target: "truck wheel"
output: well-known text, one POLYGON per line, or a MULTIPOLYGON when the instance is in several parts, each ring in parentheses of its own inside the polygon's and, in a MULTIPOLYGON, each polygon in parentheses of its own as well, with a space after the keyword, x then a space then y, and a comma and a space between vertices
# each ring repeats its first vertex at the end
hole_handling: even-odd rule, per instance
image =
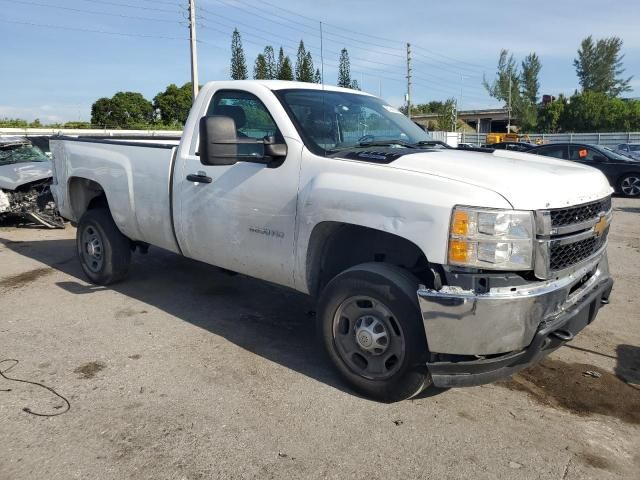
POLYGON ((131 259, 131 249, 129 239, 120 232, 114 222, 108 210, 103 208, 87 210, 80 219, 77 229, 76 238, 78 255, 83 271, 92 283, 103 285, 111 284, 120 280, 127 274, 131 259))
POLYGON ((406 270, 385 263, 366 263, 348 269, 331 280, 322 293, 319 303, 318 324, 328 355, 343 377, 359 392, 366 396, 380 401, 391 402, 403 400, 415 396, 431 383, 426 365, 428 349, 417 298, 418 280, 406 270))

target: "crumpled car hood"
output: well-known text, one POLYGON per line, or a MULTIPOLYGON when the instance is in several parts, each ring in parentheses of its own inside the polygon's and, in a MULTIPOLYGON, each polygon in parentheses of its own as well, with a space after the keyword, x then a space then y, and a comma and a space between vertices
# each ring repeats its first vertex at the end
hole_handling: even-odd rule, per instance
POLYGON ((5 165, 0 165, 0 189, 7 190, 14 190, 22 185, 36 181, 52 177, 51 162, 28 162, 26 163, 17 163, 5 165))
MULTIPOLYGON (((532 210, 551 208, 560 208, 570 205, 577 205, 599 199, 611 194, 613 190, 605 177, 599 170, 570 161, 519 152, 497 150, 492 153, 476 152, 468 152, 460 150, 439 150, 405 155, 385 166, 438 176, 460 181, 489 189, 503 196, 515 209, 532 210)), ((461 204, 466 201, 461 197, 461 204)))

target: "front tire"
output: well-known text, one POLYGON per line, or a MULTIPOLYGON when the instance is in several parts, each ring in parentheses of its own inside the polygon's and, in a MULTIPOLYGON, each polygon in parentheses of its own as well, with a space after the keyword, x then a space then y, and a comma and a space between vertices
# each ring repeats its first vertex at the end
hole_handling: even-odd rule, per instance
POLYGON ((635 173, 633 174, 628 174, 624 176, 620 179, 618 187, 620 192, 624 195, 630 197, 636 197, 640 196, 640 173, 635 173))
POLYGON ((367 397, 384 402, 394 402, 414 397, 431 383, 426 365, 428 350, 417 299, 418 280, 407 271, 393 265, 381 263, 366 263, 348 269, 331 280, 322 293, 319 303, 319 326, 327 354, 339 372, 355 390, 367 397))
POLYGON ((120 232, 107 209, 99 208, 86 211, 79 221, 76 234, 77 252, 83 271, 92 283, 100 285, 108 285, 116 282, 125 277, 129 269, 131 258, 131 247, 129 239, 120 232))

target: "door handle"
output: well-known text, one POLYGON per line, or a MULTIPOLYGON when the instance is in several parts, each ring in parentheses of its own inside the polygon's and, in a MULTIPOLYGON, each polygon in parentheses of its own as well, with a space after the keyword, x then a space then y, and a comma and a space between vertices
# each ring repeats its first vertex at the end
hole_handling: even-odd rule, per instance
POLYGON ((187 175, 186 179, 189 181, 199 183, 203 183, 208 184, 212 182, 212 178, 208 176, 203 172, 200 171, 195 174, 191 174, 187 175))

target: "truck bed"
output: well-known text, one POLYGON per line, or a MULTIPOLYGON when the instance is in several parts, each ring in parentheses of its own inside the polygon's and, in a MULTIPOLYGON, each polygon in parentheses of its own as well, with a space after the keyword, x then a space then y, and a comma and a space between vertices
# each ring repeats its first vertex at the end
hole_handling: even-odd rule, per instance
POLYGON ((179 252, 174 233, 172 218, 172 191, 171 187, 175 156, 180 140, 175 138, 166 139, 59 137, 51 140, 51 150, 53 154, 56 180, 52 190, 62 215, 76 223, 79 219, 69 199, 69 192, 73 190, 73 182, 83 178, 97 183, 104 190, 114 222, 124 234, 132 240, 150 243, 175 252, 179 252))

